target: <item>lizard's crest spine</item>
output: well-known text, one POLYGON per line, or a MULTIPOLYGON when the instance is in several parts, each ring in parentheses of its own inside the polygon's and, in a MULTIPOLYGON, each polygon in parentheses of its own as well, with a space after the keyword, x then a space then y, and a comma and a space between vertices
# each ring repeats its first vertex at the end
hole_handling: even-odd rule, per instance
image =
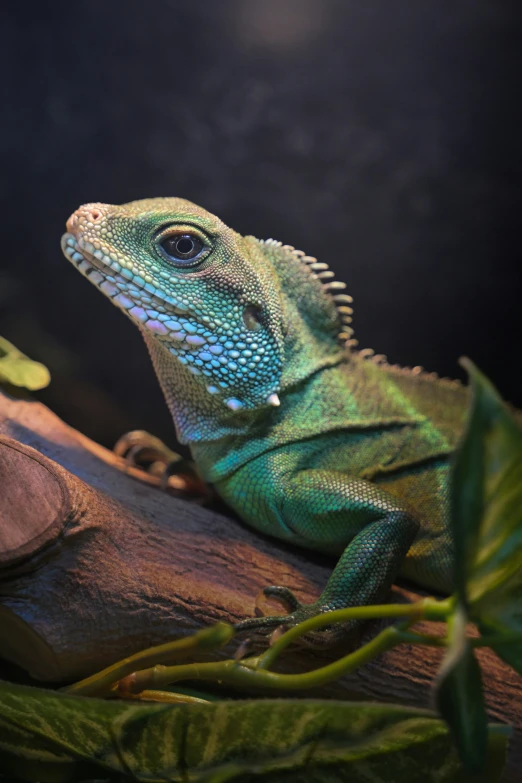
POLYGON ((435 381, 444 385, 456 388, 461 388, 461 382, 450 378, 440 377, 437 373, 427 371, 421 366, 408 367, 389 362, 385 354, 377 353, 371 348, 357 349, 358 340, 354 338, 354 331, 352 327, 353 303, 353 298, 344 292, 347 285, 343 282, 334 280, 334 272, 330 270, 328 264, 319 262, 317 258, 308 255, 303 251, 274 239, 270 238, 266 240, 258 240, 267 247, 280 252, 288 263, 297 263, 307 268, 311 278, 319 281, 325 297, 336 309, 338 316, 338 324, 337 339, 343 347, 358 358, 366 360, 378 365, 395 375, 424 378, 429 381, 435 381))
POLYGON ((285 244, 272 238, 260 240, 266 247, 281 249, 290 260, 300 264, 307 268, 312 279, 316 279, 320 282, 324 294, 336 309, 339 319, 337 337, 341 344, 348 348, 355 347, 359 342, 353 337, 354 331, 351 325, 353 313, 353 297, 345 293, 346 283, 334 279, 334 272, 330 270, 327 263, 318 261, 316 257, 311 256, 289 244, 285 244))

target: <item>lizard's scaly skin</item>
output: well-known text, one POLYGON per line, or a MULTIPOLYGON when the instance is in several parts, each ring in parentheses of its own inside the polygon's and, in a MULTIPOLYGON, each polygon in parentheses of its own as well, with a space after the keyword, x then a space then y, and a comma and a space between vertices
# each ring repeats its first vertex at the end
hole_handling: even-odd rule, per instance
MULTIPOLYGON (((252 527, 307 548, 338 555, 340 559, 317 605, 299 608, 289 617, 294 623, 309 614, 350 605, 372 603, 384 596, 398 573, 426 587, 448 593, 452 585, 452 551, 447 518, 448 462, 461 431, 469 394, 463 386, 417 370, 407 371, 352 349, 350 298, 341 292, 345 285, 332 281, 326 265, 274 240, 263 241, 237 234, 208 212, 180 198, 157 198, 122 205, 86 204, 70 216, 61 245, 67 258, 137 324, 143 334, 181 442, 188 444, 203 476, 252 527), (164 252, 164 239, 188 236, 204 249, 193 262, 170 257, 164 252)), ((269 627, 272 617, 254 621, 269 627)))

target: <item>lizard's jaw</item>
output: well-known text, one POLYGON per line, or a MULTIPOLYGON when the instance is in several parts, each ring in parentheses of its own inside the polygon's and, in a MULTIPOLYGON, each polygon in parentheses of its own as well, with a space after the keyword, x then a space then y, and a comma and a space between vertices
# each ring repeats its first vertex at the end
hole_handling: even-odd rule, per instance
MULTIPOLYGON (((115 260, 91 243, 70 233, 65 233, 62 238, 61 243, 63 253, 77 268, 85 276, 142 329, 151 333, 172 348, 186 342, 186 347, 191 348, 204 344, 204 339, 195 334, 190 333, 193 329, 187 309, 173 304, 152 293, 154 289, 146 283, 141 287, 131 274, 115 260), (182 323, 174 319, 182 317, 182 323)), ((222 353, 219 348, 214 353, 222 353)))
POLYGON ((62 236, 61 245, 64 254, 77 268, 87 278, 107 296, 112 299, 120 292, 120 287, 128 286, 128 282, 121 274, 121 267, 100 251, 95 249, 93 245, 78 238, 71 233, 66 233, 62 236))
MULTIPOLYGON (((89 242, 70 233, 66 233, 62 236, 61 245, 63 253, 89 281, 98 288, 115 304, 140 325, 143 325, 152 332, 168 340, 169 330, 158 322, 158 308, 165 312, 165 301, 148 290, 146 285, 140 287, 131 274, 116 261, 89 242)), ((186 316, 186 309, 169 304, 169 314, 186 316)))

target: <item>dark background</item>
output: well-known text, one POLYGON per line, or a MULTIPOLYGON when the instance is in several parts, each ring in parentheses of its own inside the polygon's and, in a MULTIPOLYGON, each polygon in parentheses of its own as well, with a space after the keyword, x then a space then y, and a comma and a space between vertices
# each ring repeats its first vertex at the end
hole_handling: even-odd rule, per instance
POLYGON ((87 200, 119 203, 148 196, 180 195, 199 203, 241 232, 280 239, 330 263, 356 300, 355 331, 362 347, 370 346, 403 364, 421 364, 444 375, 460 375, 456 361, 462 353, 471 356, 512 402, 522 406, 519 330, 521 245, 520 237, 522 8, 519 0, 258 0, 53 2, 4 4, 0 51, 2 60, 1 187, 0 333, 51 368, 53 383, 40 397, 71 424, 110 446, 122 430, 142 426, 172 442, 173 430, 138 331, 66 262, 58 248, 66 217, 87 200))

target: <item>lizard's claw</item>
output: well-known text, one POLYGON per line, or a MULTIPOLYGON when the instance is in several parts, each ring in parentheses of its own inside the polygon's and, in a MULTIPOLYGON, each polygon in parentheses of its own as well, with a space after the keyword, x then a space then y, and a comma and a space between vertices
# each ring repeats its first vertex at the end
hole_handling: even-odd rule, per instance
POLYGON ((123 456, 130 465, 138 467, 147 468, 158 463, 165 466, 177 465, 182 461, 182 457, 170 449, 158 438, 143 430, 135 430, 124 434, 118 440, 114 447, 114 452, 119 456, 123 456))
MULTIPOLYGON (((270 586, 263 589, 256 599, 256 617, 243 620, 234 625, 237 631, 257 631, 262 633, 272 631, 270 638, 270 643, 274 642, 280 635, 290 628, 312 617, 332 610, 332 606, 323 604, 319 601, 312 604, 304 604, 299 602, 289 588, 278 586, 270 586), (263 596, 277 599, 289 613, 285 615, 265 615, 261 610, 263 596)), ((321 648, 330 647, 346 636, 350 626, 338 623, 309 633, 300 638, 299 642, 308 647, 321 648)))
POLYGON ((283 586, 274 586, 266 586, 258 595, 256 599, 256 605, 255 610, 257 616, 264 616, 262 598, 274 598, 284 606, 285 610, 289 613, 293 612, 298 609, 301 605, 290 589, 283 586))
POLYGON ((128 468, 137 468, 159 478, 161 489, 166 490, 171 476, 179 476, 183 481, 184 492, 193 495, 199 495, 208 500, 209 495, 209 489, 198 475, 194 464, 173 451, 158 438, 143 430, 135 430, 122 435, 114 446, 114 452, 125 459, 128 468))
POLYGON ((255 605, 255 611, 256 617, 243 620, 235 624, 235 629, 239 631, 250 630, 265 632, 286 624, 287 619, 291 617, 291 613, 299 609, 301 605, 289 588, 278 586, 267 586, 257 595, 255 605), (281 615, 266 615, 264 598, 274 598, 282 604, 284 608, 289 614, 281 615))

